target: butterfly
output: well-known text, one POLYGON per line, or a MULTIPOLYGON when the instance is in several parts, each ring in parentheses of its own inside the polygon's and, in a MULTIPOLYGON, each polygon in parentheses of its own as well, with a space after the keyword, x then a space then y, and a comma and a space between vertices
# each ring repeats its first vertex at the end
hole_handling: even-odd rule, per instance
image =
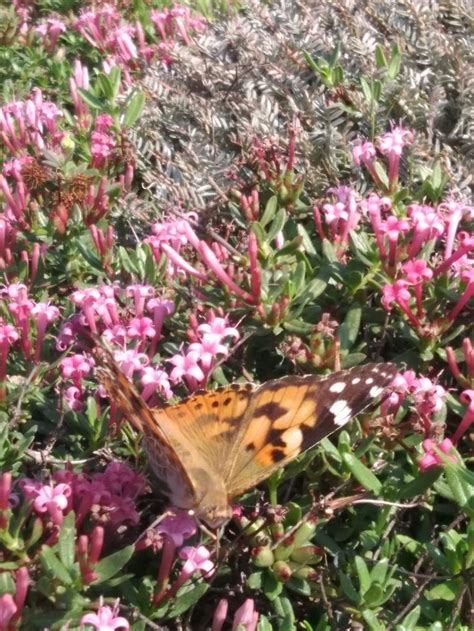
POLYGON ((213 390, 199 391, 178 403, 155 408, 149 407, 109 354, 101 352, 97 357, 97 377, 117 407, 144 437, 145 447, 152 471, 165 484, 172 503, 179 508, 193 511, 196 517, 214 529, 226 523, 232 516, 231 500, 261 482, 276 471, 341 427, 382 395, 396 374, 396 365, 388 363, 371 363, 322 377, 312 375, 284 377, 258 385, 250 383, 236 383, 213 390))

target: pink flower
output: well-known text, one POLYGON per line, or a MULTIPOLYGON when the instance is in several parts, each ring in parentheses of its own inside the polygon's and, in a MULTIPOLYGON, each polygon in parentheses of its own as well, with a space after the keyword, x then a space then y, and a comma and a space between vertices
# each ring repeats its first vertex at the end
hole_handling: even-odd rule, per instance
POLYGON ((13 596, 9 593, 5 593, 0 596, 0 631, 7 631, 11 628, 10 626, 10 622, 13 617, 17 612, 18 608, 14 600, 13 596))
POLYGON ((382 300, 382 304, 387 311, 391 311, 393 303, 397 303, 400 308, 405 314, 414 327, 417 328, 421 326, 421 322, 413 312, 409 304, 411 295, 408 289, 407 290, 408 284, 405 280, 398 280, 391 284, 386 284, 382 290, 383 295, 382 300))
POLYGON ((461 393, 460 398, 463 403, 467 404, 467 408, 463 417, 460 423, 453 436, 452 441, 456 444, 472 424, 474 421, 474 389, 466 389, 461 393))
POLYGON ((84 404, 82 400, 82 393, 81 389, 74 386, 70 386, 63 391, 63 397, 69 408, 74 411, 79 411, 84 408, 84 404))
POLYGON ((138 317, 131 320, 127 329, 127 334, 130 339, 140 339, 143 344, 146 340, 146 338, 152 339, 155 335, 156 331, 153 325, 153 321, 149 318, 144 316, 142 317, 138 317))
POLYGON ((52 322, 59 317, 60 313, 58 308, 48 303, 38 303, 31 309, 31 315, 35 317, 36 321, 37 336, 35 346, 35 353, 34 358, 37 363, 40 359, 41 348, 44 338, 47 326, 52 322))
POLYGON ((123 617, 117 615, 119 612, 119 600, 117 600, 113 608, 103 605, 103 601, 101 597, 99 604, 99 607, 96 613, 89 613, 81 617, 80 624, 83 625, 92 625, 95 629, 95 631, 114 631, 118 629, 123 629, 124 631, 128 631, 130 627, 129 622, 123 617))
POLYGON ((453 443, 447 438, 437 445, 433 440, 429 439, 424 440, 422 444, 425 453, 418 462, 418 465, 423 472, 429 469, 443 464, 443 461, 436 451, 436 448, 448 456, 449 459, 453 462, 457 461, 456 456, 450 452, 453 448, 453 443))
POLYGON ((198 364, 201 355, 196 351, 190 351, 185 354, 176 354, 171 358, 167 360, 175 366, 171 372, 170 377, 172 382, 176 383, 182 380, 183 376, 191 390, 195 390, 206 378, 202 369, 198 364))
POLYGON ((445 225, 443 219, 436 209, 428 205, 424 205, 413 203, 407 207, 408 215, 412 220, 414 229, 413 237, 407 254, 411 258, 415 256, 427 241, 440 237, 445 232, 445 225))
POLYGON ((87 357, 81 354, 76 354, 69 357, 64 358, 60 363, 61 372, 64 379, 72 379, 76 387, 80 389, 81 387, 81 382, 82 378, 90 374, 92 368, 95 364, 93 358, 87 357))
POLYGON ((190 344, 188 352, 196 353, 199 361, 206 376, 208 377, 214 364, 218 356, 227 357, 229 353, 228 348, 224 345, 218 342, 216 339, 209 338, 207 339, 203 339, 203 341, 190 344))
POLYGON ((36 27, 36 32, 43 37, 43 44, 48 51, 51 52, 55 49, 60 34, 66 31, 66 26, 62 21, 54 17, 50 17, 36 27))
POLYGON ((48 513, 54 524, 59 525, 63 522, 64 514, 66 509, 70 510, 69 499, 72 493, 70 485, 64 483, 60 483, 56 485, 50 484, 43 484, 39 482, 24 480, 22 484, 22 488, 27 498, 33 499, 33 507, 38 514, 48 513))
POLYGON ((445 390, 441 385, 433 383, 428 377, 420 377, 417 381, 415 387, 412 392, 412 398, 415 404, 417 411, 422 415, 430 415, 441 410, 444 404, 444 400, 447 394, 445 390))
POLYGON ((228 336, 238 341, 240 335, 236 327, 229 326, 227 318, 216 317, 210 318, 208 322, 201 324, 197 327, 197 331, 201 334, 204 340, 215 340, 220 342, 228 336))
POLYGON ((180 550, 179 555, 181 559, 185 560, 185 563, 182 569, 182 573, 187 575, 189 577, 198 571, 209 577, 215 572, 215 565, 210 559, 211 554, 205 546, 200 545, 196 547, 186 546, 180 550))
POLYGON ((257 626, 259 615, 255 608, 255 604, 254 600, 249 598, 238 608, 234 616, 232 631, 236 631, 242 628, 246 631, 255 631, 257 626))
POLYGON ((128 379, 132 379, 134 372, 141 370, 148 365, 149 361, 148 357, 144 354, 135 349, 129 349, 127 350, 114 352, 114 357, 122 371, 128 379))
POLYGON ((177 547, 181 547, 186 539, 188 539, 197 533, 197 527, 196 520, 190 516, 188 512, 183 510, 179 510, 172 514, 165 517, 156 527, 156 532, 171 538, 176 548, 177 547))
POLYGON ((166 400, 170 399, 173 395, 170 384, 168 374, 163 370, 150 366, 148 366, 142 369, 141 383, 143 387, 141 394, 142 398, 147 401, 158 391, 166 400))
POLYGON ((220 599, 214 612, 212 627, 211 631, 221 631, 226 619, 228 610, 228 600, 225 598, 220 599))
POLYGON ((414 135, 412 131, 405 129, 401 126, 394 126, 391 131, 378 138, 378 145, 380 152, 388 157, 389 167, 389 189, 393 190, 398 180, 400 158, 404 147, 413 143, 414 135))
POLYGON ((138 284, 130 285, 126 288, 126 295, 134 299, 135 309, 135 315, 140 318, 143 314, 146 299, 151 298, 155 295, 155 290, 152 286, 148 285, 138 284))

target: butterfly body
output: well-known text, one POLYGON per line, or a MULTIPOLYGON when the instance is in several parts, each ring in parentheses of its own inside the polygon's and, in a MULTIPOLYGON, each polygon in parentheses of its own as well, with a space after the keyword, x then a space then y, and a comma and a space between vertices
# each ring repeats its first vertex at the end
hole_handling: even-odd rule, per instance
POLYGON ((145 446, 152 470, 166 485, 174 506, 194 511, 197 517, 212 527, 217 527, 230 519, 232 499, 260 482, 346 423, 380 396, 396 374, 396 367, 392 364, 369 364, 323 377, 313 375, 284 377, 258 386, 248 383, 239 383, 209 391, 198 392, 177 404, 153 409, 148 407, 111 357, 103 355, 100 360, 99 377, 112 399, 138 431, 144 434, 145 446))

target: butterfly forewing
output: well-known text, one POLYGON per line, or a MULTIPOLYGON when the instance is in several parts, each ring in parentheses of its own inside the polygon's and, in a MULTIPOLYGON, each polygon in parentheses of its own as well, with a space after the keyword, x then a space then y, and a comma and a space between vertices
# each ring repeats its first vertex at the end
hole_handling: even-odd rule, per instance
POLYGON ((377 399, 394 378, 397 368, 391 364, 368 364, 345 371, 338 372, 323 378, 310 375, 302 377, 288 377, 266 383, 256 390, 242 423, 240 439, 226 483, 230 497, 235 496, 266 478, 275 470, 286 464, 303 452, 345 424, 377 399))

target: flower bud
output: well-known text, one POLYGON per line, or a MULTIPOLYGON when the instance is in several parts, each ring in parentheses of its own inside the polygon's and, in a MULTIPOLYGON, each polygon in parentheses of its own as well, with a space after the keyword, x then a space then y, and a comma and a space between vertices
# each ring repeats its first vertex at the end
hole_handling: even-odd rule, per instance
POLYGON ((298 528, 295 534, 294 539, 295 547, 299 547, 302 545, 307 543, 312 537, 316 531, 317 521, 315 518, 309 518, 298 528))
POLYGON ((304 545, 294 549, 291 554, 291 559, 298 563, 305 564, 315 563, 321 559, 320 550, 319 546, 309 545, 304 545))
POLYGON ((273 563, 272 569, 277 579, 285 583, 292 575, 292 571, 289 565, 284 560, 280 560, 273 563))
POLYGON ((253 562, 256 567, 270 567, 274 562, 274 556, 273 552, 269 546, 260 546, 251 550, 251 554, 253 558, 253 562))
POLYGON ((294 571, 294 576, 297 576, 304 579, 312 581, 316 581, 318 575, 315 569, 307 566, 294 571))
POLYGON ((294 550, 294 536, 289 536, 282 541, 274 550, 275 558, 277 560, 288 560, 292 554, 294 550))

